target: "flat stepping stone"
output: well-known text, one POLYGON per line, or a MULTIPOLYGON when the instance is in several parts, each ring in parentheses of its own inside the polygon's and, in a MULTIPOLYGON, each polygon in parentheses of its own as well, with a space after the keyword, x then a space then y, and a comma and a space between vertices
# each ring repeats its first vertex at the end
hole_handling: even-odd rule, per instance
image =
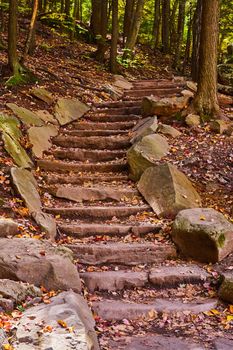
POLYGON ((80 263, 91 265, 96 265, 109 263, 110 264, 120 264, 124 265, 133 266, 139 264, 144 264, 159 263, 164 261, 170 258, 176 258, 176 250, 173 244, 157 243, 136 243, 132 244, 118 243, 111 243, 109 244, 90 244, 86 245, 82 244, 71 244, 65 245, 72 250, 75 256, 76 256, 80 263))
POLYGON ((216 308, 218 300, 214 299, 207 299, 194 302, 190 303, 183 303, 182 301, 161 299, 157 299, 152 303, 147 304, 139 303, 131 303, 123 301, 106 300, 98 302, 93 303, 92 307, 95 313, 100 317, 105 320, 120 320, 125 319, 132 320, 146 316, 149 312, 154 311, 160 313, 167 312, 165 313, 185 312, 187 311, 193 314, 196 314, 208 311, 212 309, 216 308))
POLYGON ((58 121, 61 125, 65 125, 69 123, 82 117, 82 116, 91 108, 77 99, 59 98, 57 101, 55 108, 55 116, 58 121))
POLYGON ((82 172, 107 172, 105 173, 114 172, 118 172, 125 171, 127 168, 127 163, 126 161, 113 163, 75 163, 62 161, 52 160, 38 160, 37 162, 37 166, 41 169, 48 171, 67 172, 73 172, 77 173, 82 172))
POLYGON ((102 115, 92 114, 94 115, 89 115, 85 117, 85 119, 96 122, 96 121, 103 122, 121 122, 125 121, 127 122, 132 121, 136 121, 142 118, 138 115, 110 115, 104 114, 106 115, 102 115))
POLYGON ((40 158, 43 156, 43 152, 47 151, 51 148, 52 144, 51 145, 50 139, 58 134, 58 128, 54 125, 44 125, 46 126, 36 127, 38 126, 31 127, 29 128, 28 133, 29 142, 32 144, 32 151, 35 157, 40 158))
POLYGON ((176 286, 180 284, 185 284, 189 283, 191 284, 204 283, 210 275, 205 270, 201 268, 196 265, 180 265, 176 266, 162 266, 152 269, 149 274, 149 279, 150 283, 157 287, 161 288, 168 287, 172 287, 176 286))
POLYGON ((48 174, 44 176, 45 180, 48 185, 53 184, 82 184, 86 182, 109 182, 111 183, 112 181, 119 182, 127 181, 128 179, 128 175, 120 174, 115 174, 111 173, 105 174, 98 174, 97 178, 96 175, 90 174, 82 174, 82 176, 78 177, 75 174, 73 175, 49 173, 48 174))
POLYGON ((6 105, 26 126, 43 126, 44 124, 44 122, 39 118, 37 114, 23 107, 20 107, 13 103, 7 103, 6 105))
POLYGON ((130 225, 125 225, 115 224, 111 225, 107 224, 87 223, 88 224, 83 223, 79 224, 74 223, 72 224, 59 224, 59 228, 62 233, 67 235, 72 236, 79 238, 83 237, 99 235, 117 236, 121 237, 129 234, 140 235, 144 235, 150 233, 156 233, 160 231, 161 227, 156 225, 147 224, 138 226, 130 225))
POLYGON ((51 208, 45 207, 46 212, 56 215, 60 215, 68 217, 94 218, 100 219, 103 218, 122 217, 126 217, 131 215, 135 215, 139 213, 151 211, 149 206, 95 206, 83 207, 75 206, 73 207, 67 207, 51 208))
POLYGON ((31 95, 44 102, 50 105, 54 103, 55 99, 52 93, 51 93, 47 90, 44 88, 35 88, 30 91, 30 93, 31 95))
POLYGON ((74 201, 78 202, 85 201, 94 201, 111 200, 119 202, 132 199, 139 197, 139 194, 137 190, 129 189, 124 190, 116 189, 109 187, 84 187, 78 186, 74 187, 64 186, 58 186, 55 188, 50 188, 49 191, 55 196, 61 198, 65 198, 74 201))
POLYGON ((67 135, 83 137, 96 136, 104 136, 123 135, 127 135, 129 131, 127 130, 65 130, 60 134, 63 135, 67 135))
POLYGON ((113 151, 105 150, 93 150, 77 149, 79 148, 73 149, 68 149, 65 148, 61 149, 53 149, 51 152, 55 158, 64 159, 76 160, 86 162, 87 160, 95 162, 106 161, 115 160, 116 158, 120 158, 125 157, 126 153, 125 151, 117 150, 116 151, 112 150, 113 151))
POLYGON ((63 147, 69 147, 74 148, 76 147, 81 148, 102 149, 106 149, 110 150, 126 148, 130 145, 129 137, 127 135, 126 137, 122 136, 112 136, 104 137, 92 136, 84 138, 82 137, 66 135, 60 135, 54 138, 53 139, 53 144, 63 147))
MULTIPOLYGON (((129 343, 128 337, 124 342, 124 339, 120 339, 119 341, 110 341, 110 345, 112 349, 117 350, 204 350, 206 349, 203 345, 191 342, 190 343, 190 339, 180 339, 174 336, 166 336, 160 335, 148 334, 144 337, 133 337, 129 343)), ((227 348, 220 350, 228 350, 227 348)))
POLYGON ((120 271, 104 271, 102 272, 91 272, 81 273, 80 276, 84 281, 87 287, 90 292, 99 291, 115 291, 124 290, 130 288, 135 288, 142 287, 146 285, 148 281, 148 272, 120 271))
POLYGON ((135 101, 114 101, 112 102, 95 103, 93 105, 97 108, 114 108, 127 107, 136 106, 140 106, 140 103, 135 103, 135 101))
POLYGON ((120 115, 137 115, 141 114, 141 107, 139 106, 127 106, 129 107, 124 106, 126 107, 114 108, 100 108, 95 111, 96 113, 100 114, 115 115, 113 116, 120 115))
POLYGON ((165 88, 160 88, 154 89, 156 88, 146 89, 142 89, 138 90, 136 89, 128 91, 125 94, 125 96, 132 97, 138 97, 149 96, 153 95, 161 97, 166 96, 173 94, 173 95, 178 93, 182 90, 181 89, 180 87, 171 87, 173 88, 169 88, 163 89, 165 88))
POLYGON ((138 121, 134 121, 116 122, 104 122, 98 121, 96 122, 73 122, 72 125, 75 128, 77 128, 77 130, 128 130, 132 128, 136 123, 138 121))

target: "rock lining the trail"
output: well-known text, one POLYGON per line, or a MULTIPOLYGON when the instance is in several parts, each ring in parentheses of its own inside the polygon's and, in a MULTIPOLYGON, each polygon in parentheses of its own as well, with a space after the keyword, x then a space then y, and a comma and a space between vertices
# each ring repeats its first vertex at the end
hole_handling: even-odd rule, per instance
POLYGON ((12 238, 14 239, 1 238, 0 263, 0 279, 12 279, 18 281, 26 282, 37 285, 38 287, 43 286, 49 290, 67 290, 72 289, 76 292, 81 292, 81 282, 76 267, 72 262, 72 252, 66 248, 57 247, 48 242, 29 238, 12 238))
POLYGON ((36 127, 31 127, 28 131, 28 137, 29 141, 32 145, 32 151, 35 157, 38 158, 42 158, 43 154, 43 152, 48 151, 51 147, 52 145, 50 141, 51 137, 57 136, 58 134, 58 128, 54 125, 46 125, 44 126, 36 127))
POLYGON ((148 97, 144 97, 142 103, 142 112, 144 116, 149 116, 156 115, 160 117, 163 117, 163 119, 171 118, 173 116, 177 113, 183 110, 188 104, 190 100, 190 96, 174 97, 158 99, 152 96, 148 97))
POLYGON ((50 349, 59 350, 99 350, 99 347, 97 337, 95 330, 95 322, 91 312, 84 298, 80 295, 78 295, 71 291, 67 292, 64 292, 52 298, 50 304, 40 304, 31 308, 26 311, 18 322, 15 337, 16 338, 13 342, 13 346, 15 350, 46 350, 50 349), (51 331, 43 331, 46 327, 50 327, 51 331))
POLYGON ((226 272, 222 275, 223 281, 220 287, 219 291, 219 295, 221 299, 229 303, 233 304, 233 272, 231 271, 227 271, 229 272, 226 272))
POLYGON ((15 281, 7 279, 0 279, 0 295, 5 298, 13 301, 15 305, 21 303, 26 300, 27 297, 33 298, 42 296, 42 293, 40 289, 31 284, 15 281))
POLYGON ((130 178, 136 181, 138 181, 145 170, 150 167, 153 166, 156 160, 159 160, 168 153, 169 149, 169 145, 165 137, 157 134, 152 134, 154 135, 149 135, 142 138, 142 140, 133 145, 127 152, 127 159, 129 164, 130 170, 130 178))
POLYGON ((177 216, 174 222, 172 232, 172 239, 177 245, 182 254, 187 257, 191 257, 201 262, 214 263, 220 261, 233 252, 233 225, 220 213, 211 208, 195 208, 181 211, 177 216))
POLYGON ((18 234, 19 233, 18 228, 18 223, 11 219, 10 218, 0 217, 0 238, 4 237, 4 238, 8 236, 14 236, 18 234))
POLYGON ((38 115, 30 110, 23 107, 20 107, 13 103, 7 103, 6 106, 10 109, 11 109, 14 114, 28 127, 31 126, 43 126, 44 124, 44 123, 38 116, 38 115))
POLYGON ((55 116, 61 126, 65 125, 80 118, 90 109, 88 106, 77 99, 59 98, 55 106, 55 116))
POLYGON ((52 93, 49 92, 49 91, 44 88, 39 87, 37 88, 33 88, 30 92, 31 95, 44 102, 48 104, 48 105, 52 105, 55 101, 55 99, 52 93))
POLYGON ((152 117, 149 117, 138 122, 132 130, 132 136, 130 142, 133 144, 139 141, 145 136, 152 134, 153 134, 157 131, 158 127, 158 120, 156 116, 152 117))
POLYGON ((177 214, 180 211, 187 208, 199 207, 202 200, 194 188, 190 180, 180 171, 173 165, 167 163, 147 168, 142 176, 137 186, 140 192, 152 208, 155 213, 160 217, 167 218, 174 218, 177 214))

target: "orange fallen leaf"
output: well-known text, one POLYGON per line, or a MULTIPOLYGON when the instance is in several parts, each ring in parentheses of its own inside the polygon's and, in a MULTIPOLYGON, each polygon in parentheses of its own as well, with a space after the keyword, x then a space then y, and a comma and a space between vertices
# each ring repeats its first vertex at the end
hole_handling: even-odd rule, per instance
POLYGON ((47 333, 51 333, 53 329, 53 327, 49 325, 48 325, 43 328, 43 332, 45 333, 49 332, 47 333))
POLYGON ((67 323, 66 322, 62 320, 58 320, 57 322, 61 327, 66 328, 67 328, 67 323))

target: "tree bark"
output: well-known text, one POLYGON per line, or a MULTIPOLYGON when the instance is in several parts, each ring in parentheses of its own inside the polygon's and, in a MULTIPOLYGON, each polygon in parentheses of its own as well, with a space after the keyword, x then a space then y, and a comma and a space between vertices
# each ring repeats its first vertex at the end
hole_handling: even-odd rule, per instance
POLYGON ((155 49, 157 49, 159 42, 159 38, 160 20, 160 0, 155 0, 154 15, 153 33, 152 38, 153 36, 154 48, 155 49))
POLYGON ((100 34, 101 30, 101 0, 92 0, 92 7, 91 20, 90 27, 92 32, 94 36, 95 37, 100 34))
POLYGON ((135 0, 126 0, 126 2, 124 14, 123 34, 123 43, 125 47, 125 42, 128 37, 130 32, 131 32, 132 27, 132 23, 134 10, 135 0))
POLYGON ((194 99, 194 107, 197 112, 202 115, 214 116, 219 113, 219 109, 217 97, 217 52, 218 46, 219 24, 219 0, 203 0, 202 20, 200 44, 200 63, 198 77, 198 84, 197 93, 194 99))
POLYGON ((95 58, 100 62, 103 62, 104 60, 105 53, 107 49, 106 37, 107 33, 108 17, 108 0, 101 0, 101 14, 100 31, 98 34, 99 37, 97 41, 97 50, 95 54, 95 58))
POLYGON ((179 3, 179 13, 178 18, 177 37, 176 45, 175 62, 175 66, 177 67, 179 64, 181 52, 181 48, 183 40, 184 30, 185 16, 185 12, 186 0, 180 0, 179 3))
POLYGON ((133 18, 132 27, 131 25, 131 30, 127 38, 126 45, 126 50, 124 54, 124 58, 127 58, 127 56, 131 56, 132 54, 132 52, 136 44, 137 39, 140 27, 143 14, 144 4, 145 0, 137 0, 137 3, 135 11, 133 18))
POLYGON ((38 10, 39 1, 38 0, 34 0, 33 9, 30 25, 27 40, 25 46, 25 48, 23 58, 23 62, 28 54, 29 52, 30 56, 34 51, 35 47, 35 39, 36 25, 36 21, 38 10))
POLYGON ((118 0, 112 0, 112 33, 111 44, 110 63, 110 71, 114 74, 118 73, 117 72, 117 48, 119 31, 118 24, 118 0))
POLYGON ((19 64, 17 52, 17 27, 18 7, 18 0, 10 0, 9 3, 9 11, 8 32, 8 63, 13 75, 18 74, 19 72, 20 65, 19 64))
POLYGON ((165 53, 169 53, 170 49, 170 42, 169 38, 170 30, 170 0, 163 0, 162 3, 162 51, 165 53))
POLYGON ((182 74, 185 74, 185 71, 190 59, 191 40, 192 34, 192 27, 193 21, 192 10, 192 6, 190 5, 189 17, 188 28, 186 44, 185 52, 184 57, 182 70, 182 74))
POLYGON ((198 0, 196 10, 194 15, 193 24, 193 36, 192 55, 192 61, 191 72, 192 80, 196 82, 198 78, 199 61, 200 43, 201 28, 202 16, 202 0, 198 0))

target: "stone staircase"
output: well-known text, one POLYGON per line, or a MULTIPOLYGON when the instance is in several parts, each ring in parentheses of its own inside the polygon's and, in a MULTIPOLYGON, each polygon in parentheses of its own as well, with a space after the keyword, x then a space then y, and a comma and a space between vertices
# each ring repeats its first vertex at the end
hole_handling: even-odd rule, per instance
MULTIPOLYGON (((199 287, 211 277, 203 267, 178 260, 176 249, 166 232, 163 232, 163 225, 137 191, 136 185, 128 179, 126 152, 130 145, 130 132, 134 125, 142 118, 140 109, 141 99, 145 96, 152 94, 160 98, 178 95, 184 87, 182 83, 177 83, 167 80, 158 81, 137 81, 131 90, 125 92, 121 101, 97 104, 79 121, 62 128, 60 134, 53 139, 53 147, 44 158, 37 162, 43 176, 42 189, 44 196, 44 208, 46 212, 55 215, 58 224, 59 240, 73 251, 77 261, 78 269, 84 282, 85 294, 95 314, 100 337, 101 349, 173 349, 173 347, 158 346, 155 339, 146 345, 131 336, 126 337, 127 332, 114 337, 112 342, 109 335, 109 344, 103 341, 104 335, 100 330, 104 322, 108 322, 108 328, 118 322, 130 325, 131 333, 136 333, 137 320, 142 321, 149 317, 156 323, 159 315, 176 313, 197 314, 216 308, 217 301, 209 297, 204 288, 199 287), (193 291, 190 296, 185 297, 176 292, 180 286, 184 288, 193 284, 193 291)), ((147 331, 152 338, 157 332, 155 326, 155 332, 147 331)), ((177 322, 178 333, 170 332, 174 335, 179 334, 179 316, 177 322)), ((183 349, 191 349, 188 341, 183 349)), ((201 345, 195 349, 202 349, 201 345)))

